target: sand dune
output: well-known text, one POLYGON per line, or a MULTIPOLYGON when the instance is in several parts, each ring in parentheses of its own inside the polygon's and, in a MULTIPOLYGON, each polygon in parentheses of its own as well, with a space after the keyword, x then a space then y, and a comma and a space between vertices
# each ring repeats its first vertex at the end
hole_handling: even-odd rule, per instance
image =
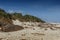
MULTIPOLYGON (((60 40, 60 29, 54 29, 53 31, 49 26, 48 28, 42 27, 41 26, 37 26, 37 24, 39 24, 39 23, 36 24, 36 23, 35 24, 34 23, 28 23, 26 22, 26 23, 24 22, 24 24, 21 23, 21 22, 19 22, 20 23, 19 25, 21 26, 21 25, 25 28, 23 30, 14 31, 14 32, 0 32, 0 40, 60 40), (31 24, 29 25, 29 24, 31 24), (28 24, 28 25, 27 25, 28 24), (32 25, 33 24, 33 25, 32 25), (27 27, 27 28, 26 28, 27 27)), ((15 24, 15 25, 18 25, 18 24, 15 24)), ((18 23, 18 22, 15 22, 18 23)))

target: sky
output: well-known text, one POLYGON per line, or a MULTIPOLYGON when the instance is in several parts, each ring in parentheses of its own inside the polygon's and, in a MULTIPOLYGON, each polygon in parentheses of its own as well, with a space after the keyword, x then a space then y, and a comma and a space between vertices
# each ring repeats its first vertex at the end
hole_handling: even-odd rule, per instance
POLYGON ((60 0, 0 0, 0 8, 4 9, 6 12, 11 12, 9 13, 14 12, 21 12, 23 14, 28 14, 38 17, 47 22, 59 22, 60 24, 60 0))

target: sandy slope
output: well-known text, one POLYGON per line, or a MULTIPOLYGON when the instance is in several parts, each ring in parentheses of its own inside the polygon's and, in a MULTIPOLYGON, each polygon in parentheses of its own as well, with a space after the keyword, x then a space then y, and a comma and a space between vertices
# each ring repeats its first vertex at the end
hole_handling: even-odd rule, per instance
POLYGON ((49 30, 45 30, 43 29, 45 28, 41 29, 38 27, 34 27, 30 29, 29 28, 18 31, 12 32, 7 32, 9 33, 5 32, 7 33, 3 32, 0 32, 0 39, 5 40, 60 40, 60 30, 55 30, 47 29, 49 30), (33 29, 34 28, 36 29, 33 29))
MULTIPOLYGON (((19 25, 20 25, 24 27, 24 29, 22 30, 11 32, 0 32, 0 40, 60 40, 60 29, 55 29, 53 30, 49 28, 40 27, 36 26, 40 23, 35 24, 37 23, 34 24, 35 23, 24 22, 22 23, 17 20, 18 21, 16 21, 12 24, 19 25), (30 26, 33 24, 34 26, 30 26), (26 26, 26 24, 27 24, 27 25, 26 26), (26 27, 28 28, 25 28, 26 27), (46 31, 46 29, 47 29, 47 30, 46 31)), ((13 19, 13 21, 14 21, 14 20, 13 19)))

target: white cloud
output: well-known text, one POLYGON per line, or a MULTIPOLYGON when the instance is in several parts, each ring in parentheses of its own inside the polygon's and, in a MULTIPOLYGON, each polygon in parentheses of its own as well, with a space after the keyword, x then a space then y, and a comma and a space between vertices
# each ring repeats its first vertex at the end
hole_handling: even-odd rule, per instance
POLYGON ((12 10, 8 10, 8 13, 14 13, 14 11, 12 10))
POLYGON ((20 13, 24 13, 24 11, 20 10, 13 10, 9 9, 8 12, 9 13, 14 13, 15 12, 20 13))

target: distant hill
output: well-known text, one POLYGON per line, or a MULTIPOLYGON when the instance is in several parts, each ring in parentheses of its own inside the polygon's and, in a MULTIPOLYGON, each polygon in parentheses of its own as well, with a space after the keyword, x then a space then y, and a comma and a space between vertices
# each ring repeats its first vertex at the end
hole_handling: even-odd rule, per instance
POLYGON ((0 8, 0 22, 8 23, 12 23, 12 20, 19 19, 17 20, 28 22, 26 21, 36 22, 40 22, 44 23, 45 21, 37 17, 31 15, 25 14, 27 15, 22 15, 22 13, 15 13, 17 12, 13 13, 9 13, 5 12, 6 11, 0 8))

